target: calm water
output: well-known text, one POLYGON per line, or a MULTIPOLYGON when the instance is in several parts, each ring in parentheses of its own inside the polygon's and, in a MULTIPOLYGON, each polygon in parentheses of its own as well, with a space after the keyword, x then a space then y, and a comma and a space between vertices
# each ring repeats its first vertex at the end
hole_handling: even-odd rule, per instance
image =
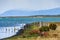
POLYGON ((14 32, 14 26, 16 29, 18 29, 18 28, 21 29, 21 27, 25 26, 23 24, 32 23, 32 22, 40 22, 40 21, 43 21, 43 22, 60 22, 60 17, 57 18, 0 18, 0 40, 1 38, 6 38, 6 37, 9 37, 16 34, 17 31, 18 32, 18 30, 17 30, 14 32), (22 24, 22 25, 21 25, 22 24), (8 31, 7 31, 8 30, 8 31))
POLYGON ((60 17, 58 18, 0 18, 0 27, 5 27, 12 26, 16 26, 18 24, 25 23, 38 22, 42 21, 45 22, 60 22, 60 17))

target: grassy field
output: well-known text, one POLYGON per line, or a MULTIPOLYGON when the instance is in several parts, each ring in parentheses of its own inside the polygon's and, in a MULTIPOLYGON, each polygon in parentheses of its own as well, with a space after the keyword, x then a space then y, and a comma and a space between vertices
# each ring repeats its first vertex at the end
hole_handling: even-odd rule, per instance
POLYGON ((38 37, 34 36, 36 37, 31 37, 21 38, 20 36, 16 36, 4 39, 5 40, 60 40, 60 31, 56 30, 54 31, 49 31, 49 34, 51 34, 47 37, 36 36, 38 37), (55 37, 55 36, 52 35, 55 33, 59 35, 55 37))

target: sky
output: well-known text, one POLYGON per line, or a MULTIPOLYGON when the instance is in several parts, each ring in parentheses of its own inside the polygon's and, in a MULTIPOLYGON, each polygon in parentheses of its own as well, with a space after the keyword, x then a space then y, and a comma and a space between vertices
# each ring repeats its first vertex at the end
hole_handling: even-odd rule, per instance
POLYGON ((6 11, 14 9, 21 10, 44 10, 56 8, 60 8, 60 0, 0 0, 0 14, 4 13, 6 11))

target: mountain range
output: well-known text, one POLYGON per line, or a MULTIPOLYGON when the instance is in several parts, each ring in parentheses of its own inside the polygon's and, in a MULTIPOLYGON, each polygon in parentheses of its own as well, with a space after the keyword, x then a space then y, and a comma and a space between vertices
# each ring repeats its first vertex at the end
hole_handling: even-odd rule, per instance
POLYGON ((0 15, 1 16, 28 16, 41 15, 60 15, 60 8, 53 8, 55 9, 43 10, 37 10, 33 11, 21 10, 9 10, 0 15))

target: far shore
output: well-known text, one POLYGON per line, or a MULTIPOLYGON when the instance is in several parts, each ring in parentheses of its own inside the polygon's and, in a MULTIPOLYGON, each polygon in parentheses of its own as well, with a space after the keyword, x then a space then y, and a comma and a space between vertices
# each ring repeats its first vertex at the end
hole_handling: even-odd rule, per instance
POLYGON ((60 17, 60 15, 34 15, 32 16, 0 16, 0 18, 40 18, 51 17, 60 17))

